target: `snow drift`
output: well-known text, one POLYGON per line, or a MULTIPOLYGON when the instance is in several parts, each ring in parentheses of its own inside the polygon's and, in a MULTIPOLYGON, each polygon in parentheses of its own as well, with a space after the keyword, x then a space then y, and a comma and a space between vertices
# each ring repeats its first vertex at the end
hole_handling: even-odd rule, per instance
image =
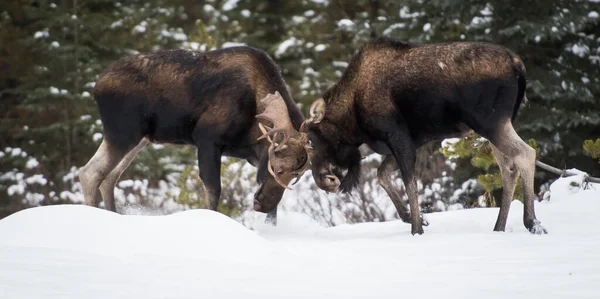
POLYGON ((348 225, 325 228, 300 213, 281 213, 278 227, 264 226, 259 218, 251 230, 226 216, 207 210, 192 210, 165 216, 123 216, 100 209, 77 205, 48 206, 21 211, 0 221, 0 298, 323 298, 593 298, 600 290, 600 190, 581 190, 561 194, 564 198, 536 203, 537 216, 549 231, 549 235, 539 236, 529 234, 522 224, 523 204, 513 201, 505 234, 492 232, 498 210, 494 208, 453 211, 426 215, 431 224, 422 236, 410 236, 410 225, 397 221, 348 225))

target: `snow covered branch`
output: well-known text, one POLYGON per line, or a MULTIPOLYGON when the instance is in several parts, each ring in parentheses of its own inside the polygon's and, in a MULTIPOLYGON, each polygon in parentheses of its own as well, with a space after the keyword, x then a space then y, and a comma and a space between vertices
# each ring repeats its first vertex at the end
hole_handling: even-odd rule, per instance
MULTIPOLYGON (((558 168, 548 165, 540 161, 536 160, 536 166, 541 168, 547 171, 557 174, 561 176, 571 176, 578 175, 581 173, 577 173, 572 171, 565 170, 567 169, 562 170, 558 168)), ((600 183, 600 178, 598 178, 592 177, 585 173, 584 177, 586 181, 596 183, 600 183)))

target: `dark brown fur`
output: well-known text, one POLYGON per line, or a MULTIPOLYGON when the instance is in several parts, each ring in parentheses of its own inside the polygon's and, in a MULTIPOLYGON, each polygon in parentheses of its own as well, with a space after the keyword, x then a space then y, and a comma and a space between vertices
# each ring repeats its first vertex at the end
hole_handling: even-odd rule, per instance
MULTIPOLYGON (((464 42, 432 44, 412 44, 386 39, 380 39, 367 44, 354 56, 340 81, 324 94, 324 117, 320 122, 308 126, 308 133, 314 149, 311 159, 314 179, 321 188, 329 191, 340 190, 348 193, 357 184, 360 172, 360 154, 357 148, 362 144, 367 144, 376 152, 388 156, 379 171, 380 181, 397 208, 400 217, 406 222, 411 221, 413 234, 423 232, 418 205, 416 183, 414 172, 417 148, 430 141, 463 136, 472 130, 491 141, 498 150, 494 152, 502 156, 503 165, 521 173, 526 191, 524 222, 529 231, 538 233, 545 232, 536 219, 533 210, 533 175, 535 151, 522 141, 514 131, 512 124, 525 93, 525 68, 520 58, 509 50, 498 45, 464 42), (400 169, 406 187, 411 209, 409 214, 397 193, 393 189, 387 180, 381 179, 400 169), (339 185, 326 177, 333 174, 342 180, 339 185)), ((505 194, 495 230, 504 230, 508 208, 513 195, 511 190, 505 194)), ((506 174, 504 184, 507 189, 514 189, 514 179, 506 174)))
MULTIPOLYGON (((135 154, 147 141, 159 143, 188 144, 198 147, 198 161, 201 177, 205 185, 211 209, 217 210, 220 193, 220 157, 224 155, 245 159, 258 168, 257 181, 262 185, 255 195, 259 210, 266 212, 274 211, 283 194, 284 189, 276 183, 266 169, 268 140, 255 141, 261 135, 255 115, 265 109, 259 101, 269 93, 279 92, 285 102, 293 125, 298 130, 303 120, 302 114, 289 95, 279 69, 269 56, 262 51, 248 47, 236 47, 208 52, 199 52, 175 50, 128 56, 115 61, 101 74, 96 84, 94 93, 104 128, 104 142, 95 157, 81 170, 80 175, 87 205, 96 205, 102 197, 109 209, 115 210, 112 188, 135 154), (113 186, 105 188, 107 192, 97 191, 100 184, 113 186), (102 183, 108 177, 111 181, 102 183)), ((294 147, 279 153, 281 159, 302 161, 294 147)), ((287 183, 294 177, 286 177, 287 183)))

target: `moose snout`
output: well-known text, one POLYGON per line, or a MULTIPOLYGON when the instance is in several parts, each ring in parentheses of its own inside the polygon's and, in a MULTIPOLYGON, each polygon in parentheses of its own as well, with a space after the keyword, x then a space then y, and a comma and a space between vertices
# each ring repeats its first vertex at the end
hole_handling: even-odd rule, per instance
POLYGON ((265 196, 260 192, 255 194, 253 204, 253 209, 258 212, 266 212, 264 208, 265 208, 265 204, 264 206, 265 200, 265 196))
POLYGON ((323 174, 325 175, 321 175, 319 187, 325 191, 327 192, 331 192, 336 193, 341 183, 337 176, 329 174, 323 174))

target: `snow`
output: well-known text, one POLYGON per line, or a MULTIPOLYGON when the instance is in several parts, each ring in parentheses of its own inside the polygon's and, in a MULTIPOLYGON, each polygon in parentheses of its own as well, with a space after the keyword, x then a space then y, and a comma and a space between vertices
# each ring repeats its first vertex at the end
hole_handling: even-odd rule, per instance
POLYGON ((123 20, 120 20, 113 22, 109 27, 112 29, 118 28, 123 26, 123 20))
POLYGON ((236 7, 239 0, 228 0, 222 5, 222 9, 225 11, 229 11, 232 10, 236 7))
POLYGON ((30 185, 35 184, 46 185, 47 183, 47 181, 42 174, 36 174, 32 176, 25 179, 25 182, 30 185))
POLYGON ((389 36, 392 31, 398 29, 403 29, 407 26, 403 23, 396 23, 391 25, 383 31, 383 35, 385 36, 389 36))
POLYGON ((248 46, 244 43, 230 42, 225 42, 224 44, 223 42, 222 48, 237 47, 244 46, 248 46))
POLYGON ((327 48, 326 45, 322 44, 318 44, 320 45, 316 45, 314 49, 316 50, 314 51, 320 52, 324 51, 327 48))
POLYGON ((594 183, 589 183, 584 180, 589 176, 587 173, 580 171, 576 169, 569 169, 565 172, 577 174, 570 176, 566 177, 562 177, 556 180, 551 184, 549 188, 549 192, 544 194, 544 200, 554 202, 561 200, 567 199, 571 196, 580 192, 584 190, 590 189, 595 190, 600 190, 600 184, 594 183))
POLYGON ((426 23, 423 27, 423 32, 426 32, 430 30, 431 26, 431 25, 430 23, 426 23))
POLYGON ((335 67, 346 68, 348 66, 348 62, 342 61, 333 61, 332 63, 335 67))
POLYGON ((400 18, 405 19, 412 19, 420 16, 420 12, 410 13, 410 8, 406 6, 404 6, 400 9, 399 14, 400 18))
POLYGON ((94 133, 92 137, 94 142, 98 142, 99 141, 103 138, 103 134, 101 133, 94 133))
POLYGON ((161 37, 168 38, 172 38, 177 41, 187 41, 188 37, 183 31, 181 28, 179 28, 176 30, 169 31, 165 29, 161 30, 160 35, 161 37))
POLYGON ((30 169, 37 167, 39 164, 39 163, 36 158, 32 157, 27 161, 25 168, 30 169))
POLYGON ((492 9, 490 5, 488 3, 485 8, 479 12, 484 16, 491 16, 493 13, 491 9, 492 9))
POLYGON ((142 22, 134 27, 133 30, 134 33, 142 33, 146 32, 148 23, 146 21, 142 21, 142 22))
POLYGON ((34 34, 34 38, 37 39, 45 38, 49 36, 49 34, 48 29, 43 30, 45 31, 38 31, 34 34))
POLYGON ((598 12, 594 11, 590 11, 588 14, 588 17, 594 19, 598 18, 599 16, 598 12))
POLYGON ((51 44, 52 49, 53 48, 57 48, 61 46, 60 45, 57 41, 53 41, 51 44))
POLYGON ((342 19, 337 22, 338 27, 344 28, 345 27, 350 27, 354 26, 354 22, 352 20, 348 19, 342 19))
POLYGON ((12 148, 11 151, 11 156, 14 157, 21 155, 21 153, 23 153, 22 149, 18 148, 12 148))
POLYGON ((573 44, 571 47, 571 51, 576 55, 580 57, 583 57, 589 53, 589 48, 587 45, 573 44))
POLYGON ((213 6, 209 4, 205 4, 203 7, 204 12, 208 14, 211 13, 215 12, 216 11, 214 7, 213 6))
POLYGON ((288 49, 289 48, 298 44, 300 42, 294 37, 290 37, 290 38, 284 41, 280 44, 275 52, 275 55, 278 57, 285 53, 288 49))
MULTIPOLYGON (((522 225, 523 204, 513 200, 505 234, 492 232, 498 208, 475 209, 427 214, 430 225, 423 236, 410 236, 410 225, 397 221, 356 224, 325 228, 302 213, 280 213, 277 228, 263 224, 265 214, 258 214, 253 231, 222 214, 207 210, 190 210, 164 216, 122 215, 82 205, 45 206, 24 210, 0 220, 0 288, 3 298, 262 298, 391 298, 400 295, 410 298, 593 298, 599 290, 600 244, 600 188, 585 190, 566 190, 561 178, 551 186, 552 200, 536 203, 537 215, 550 233, 542 236, 530 235, 522 225)), ((39 195, 31 194, 32 198, 42 199, 39 195)))
POLYGON ((454 145, 456 145, 462 139, 458 138, 448 138, 441 141, 441 147, 446 149, 451 152, 455 151, 454 150, 454 145))

